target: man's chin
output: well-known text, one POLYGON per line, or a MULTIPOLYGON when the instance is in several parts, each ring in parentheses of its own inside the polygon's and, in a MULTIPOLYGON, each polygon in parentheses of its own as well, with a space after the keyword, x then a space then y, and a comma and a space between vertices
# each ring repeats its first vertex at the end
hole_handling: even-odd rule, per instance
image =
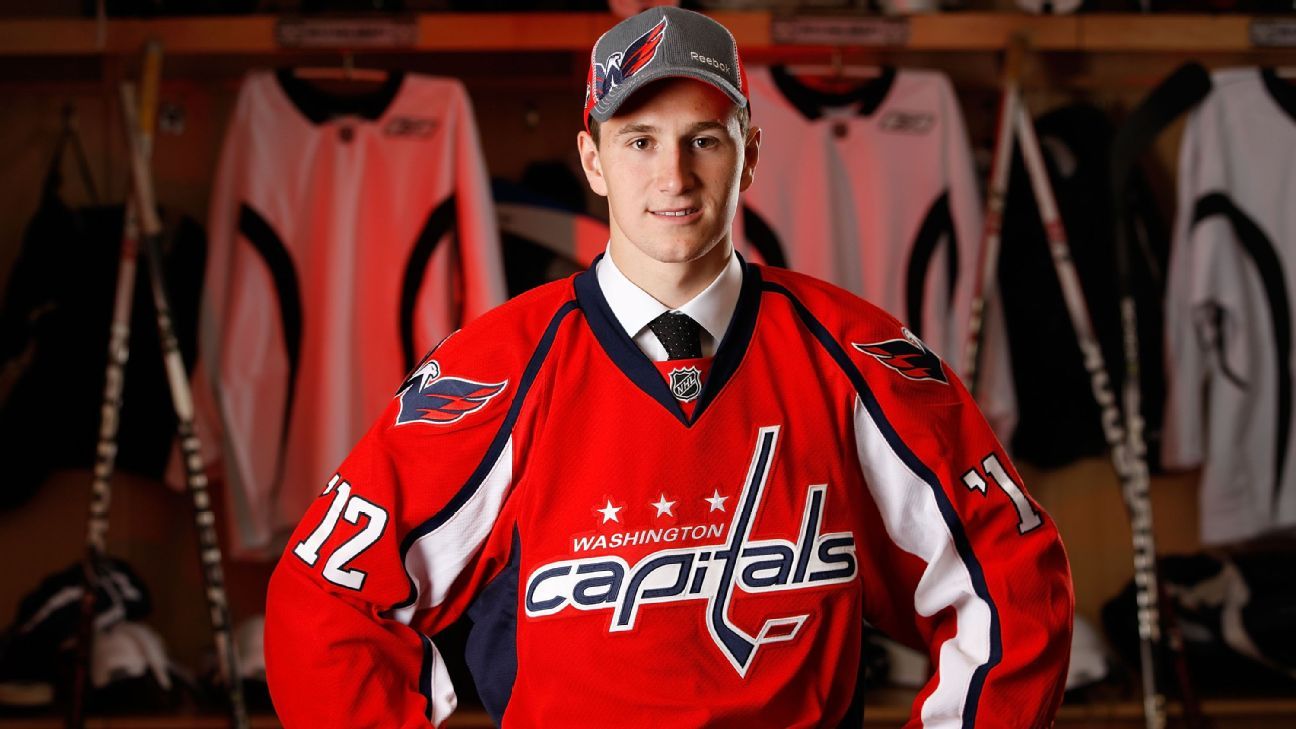
POLYGON ((668 233, 652 230, 640 230, 638 236, 622 238, 622 244, 633 248, 638 255, 661 264, 686 264, 704 257, 712 251, 724 238, 723 234, 717 236, 713 231, 709 236, 699 229, 677 230, 668 233))
POLYGON ((664 263, 687 263, 703 257, 716 245, 716 241, 676 240, 654 246, 646 252, 657 261, 664 263))

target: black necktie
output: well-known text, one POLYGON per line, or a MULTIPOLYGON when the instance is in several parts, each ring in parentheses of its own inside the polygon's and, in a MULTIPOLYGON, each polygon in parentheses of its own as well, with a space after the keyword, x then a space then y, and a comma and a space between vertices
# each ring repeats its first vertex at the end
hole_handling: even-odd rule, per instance
POLYGON ((687 315, 675 312, 666 312, 650 322, 648 326, 665 348, 670 360, 700 358, 702 354, 699 324, 687 315))

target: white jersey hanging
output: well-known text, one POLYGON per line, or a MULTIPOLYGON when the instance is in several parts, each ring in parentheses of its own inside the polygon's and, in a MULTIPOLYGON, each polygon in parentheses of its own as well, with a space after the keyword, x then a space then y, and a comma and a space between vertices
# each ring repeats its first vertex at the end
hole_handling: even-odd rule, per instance
POLYGON ((225 140, 209 213, 210 246, 205 288, 196 401, 209 457, 219 445, 232 525, 232 552, 248 556, 276 556, 284 537, 408 372, 427 350, 458 328, 505 299, 496 225, 485 168, 468 97, 459 81, 393 72, 382 86, 354 97, 326 94, 288 72, 257 71, 245 78, 225 140))
MULTIPOLYGON (((882 67, 878 76, 842 93, 830 93, 807 86, 782 66, 748 68, 753 124, 764 131, 755 181, 745 195, 735 235, 744 251, 757 258, 829 281, 878 305, 905 323, 950 364, 963 360, 983 214, 970 147, 958 103, 948 78, 940 72, 882 67)), ((1002 441, 1010 438, 1016 411, 1002 310, 996 296, 986 326, 978 402, 1002 441)))
POLYGON ((1292 202, 1293 171, 1296 167, 1296 87, 1270 70, 1249 68, 1215 71, 1212 92, 1188 119, 1181 146, 1177 213, 1170 260, 1166 317, 1168 394, 1162 461, 1170 468, 1204 467, 1201 488, 1202 541, 1208 545, 1235 542, 1296 525, 1296 465, 1293 450, 1292 306, 1296 299, 1296 207, 1292 202))

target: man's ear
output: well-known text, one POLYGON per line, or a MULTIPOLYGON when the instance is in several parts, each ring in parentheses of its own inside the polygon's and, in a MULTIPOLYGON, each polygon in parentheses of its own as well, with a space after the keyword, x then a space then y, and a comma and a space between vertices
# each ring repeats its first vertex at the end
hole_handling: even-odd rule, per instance
POLYGON ((740 192, 748 189, 754 181, 755 169, 759 156, 759 151, 761 139, 761 130, 757 127, 750 127, 745 144, 744 162, 740 182, 740 192))
POLYGON ((603 176, 598 148, 591 134, 586 131, 580 131, 578 135, 577 142, 581 165, 591 189, 600 196, 606 197, 608 193, 606 181, 603 176))

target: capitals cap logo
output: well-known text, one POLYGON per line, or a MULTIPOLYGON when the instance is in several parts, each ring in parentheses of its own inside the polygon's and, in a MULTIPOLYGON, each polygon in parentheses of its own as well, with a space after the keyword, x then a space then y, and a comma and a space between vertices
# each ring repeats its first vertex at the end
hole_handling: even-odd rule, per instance
POLYGON ((440 365, 434 360, 428 360, 411 374, 398 391, 400 409, 396 419, 396 426, 417 422, 445 425, 457 422, 466 416, 483 408, 506 388, 508 381, 497 383, 484 383, 457 377, 442 377, 440 365))
POLYGON ((590 81, 587 89, 587 94, 593 94, 590 103, 596 104, 613 89, 643 69, 654 59, 664 37, 667 26, 667 20, 664 16, 653 28, 630 44, 625 50, 615 52, 609 55, 605 63, 600 63, 595 59, 592 64, 590 81))
POLYGON ((920 381, 927 380, 948 384, 941 359, 933 353, 907 328, 901 327, 903 338, 871 343, 851 343, 856 349, 872 356, 880 362, 909 379, 920 381))

